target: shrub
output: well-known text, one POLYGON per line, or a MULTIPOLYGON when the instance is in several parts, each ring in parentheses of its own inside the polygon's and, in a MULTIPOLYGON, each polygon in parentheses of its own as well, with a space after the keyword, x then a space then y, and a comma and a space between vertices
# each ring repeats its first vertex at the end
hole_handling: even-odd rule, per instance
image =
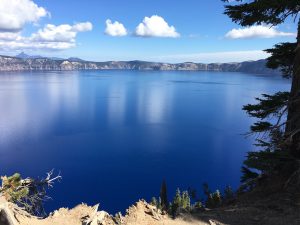
POLYGON ((4 196, 7 201, 14 203, 23 208, 30 214, 38 216, 42 216, 46 215, 44 209, 43 204, 45 200, 50 199, 46 194, 46 189, 52 186, 54 181, 61 179, 59 175, 53 178, 52 179, 53 170, 46 175, 48 176, 44 179, 37 179, 37 180, 30 178, 22 179, 21 175, 18 172, 11 176, 1 176, 1 182, 2 184, 0 188, 0 194, 4 196))

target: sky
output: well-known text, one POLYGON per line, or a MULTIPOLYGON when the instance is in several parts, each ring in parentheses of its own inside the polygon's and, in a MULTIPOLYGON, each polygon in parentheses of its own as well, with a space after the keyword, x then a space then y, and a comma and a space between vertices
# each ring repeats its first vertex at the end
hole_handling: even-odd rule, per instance
POLYGON ((267 54, 262 51, 280 42, 295 41, 296 26, 291 18, 283 24, 273 27, 266 25, 247 27, 241 27, 233 22, 224 13, 224 3, 220 0, 201 1, 197 0, 174 1, 166 0, 69 0, 0 0, 0 55, 15 55, 22 52, 32 55, 38 55, 54 57, 78 57, 86 60, 99 61, 122 60, 139 60, 169 62, 173 63, 190 61, 207 63, 214 62, 234 62, 266 58, 267 54))

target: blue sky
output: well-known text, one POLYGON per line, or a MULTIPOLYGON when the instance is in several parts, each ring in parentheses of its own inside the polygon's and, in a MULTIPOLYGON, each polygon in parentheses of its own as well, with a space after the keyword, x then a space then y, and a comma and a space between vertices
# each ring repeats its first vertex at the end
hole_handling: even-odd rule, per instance
POLYGON ((0 0, 0 19, 5 18, 0 24, 0 53, 12 55, 24 50, 27 54, 38 54, 50 56, 69 57, 74 56, 89 60, 101 61, 112 60, 141 60, 175 62, 187 61, 204 62, 224 62, 250 60, 266 57, 260 50, 268 48, 278 42, 295 41, 296 25, 290 20, 276 28, 256 27, 246 30, 231 30, 241 28, 223 14, 225 4, 220 0, 201 1, 197 0, 174 1, 166 0, 128 0, 124 1, 116 0, 11 0, 0 0), (13 4, 17 1, 21 1, 23 8, 29 7, 30 15, 23 15, 19 8, 21 3, 13 4), (105 35, 107 19, 110 19, 113 25, 105 35), (142 23, 141 32, 136 31, 137 26, 142 23), (148 16, 149 25, 142 20, 148 16), (8 20, 8 16, 14 18, 13 23, 8 20), (156 23, 151 27, 151 22, 156 18, 156 23), (115 21, 123 26, 114 26, 115 21), (46 29, 47 23, 54 26, 46 29), (167 22, 167 27, 162 24, 160 28, 160 23, 167 22), (75 28, 75 24, 80 24, 80 28, 75 28), (58 27, 63 24, 69 25, 65 27, 58 27), (11 15, 6 15, 8 10, 11 15))

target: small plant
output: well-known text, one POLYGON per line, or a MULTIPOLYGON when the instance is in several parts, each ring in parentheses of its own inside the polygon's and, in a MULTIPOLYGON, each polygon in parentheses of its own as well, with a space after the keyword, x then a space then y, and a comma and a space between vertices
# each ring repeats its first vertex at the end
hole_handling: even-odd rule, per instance
POLYGON ((156 207, 158 206, 158 202, 156 198, 154 197, 152 197, 150 204, 156 207))
POLYGON ((5 198, 7 201, 17 203, 22 199, 24 199, 29 193, 29 188, 25 186, 24 188, 22 185, 22 179, 20 174, 19 173, 15 173, 15 174, 9 177, 5 176, 1 177, 2 182, 1 193, 5 198))
POLYGON ((199 201, 195 202, 196 203, 192 206, 194 207, 192 208, 199 209, 203 208, 203 205, 201 201, 199 201))

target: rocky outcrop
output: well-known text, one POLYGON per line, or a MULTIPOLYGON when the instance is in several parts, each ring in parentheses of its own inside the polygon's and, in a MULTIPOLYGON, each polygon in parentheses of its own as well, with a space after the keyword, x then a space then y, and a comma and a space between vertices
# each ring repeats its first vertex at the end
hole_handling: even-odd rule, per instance
POLYGON ((239 72, 263 74, 277 74, 278 71, 269 69, 265 67, 266 61, 264 60, 253 61, 238 63, 213 63, 211 64, 195 63, 190 62, 174 64, 139 61, 118 61, 98 62, 94 62, 79 60, 76 58, 71 58, 64 60, 60 59, 42 58, 22 58, 6 56, 0 56, 0 71, 58 71, 81 70, 141 70, 164 71, 211 71, 234 72, 239 72))
POLYGON ((0 225, 223 225, 227 224, 234 225, 253 225, 257 224, 272 225, 299 225, 300 219, 299 206, 293 204, 293 196, 282 195, 282 194, 267 198, 263 198, 260 196, 253 197, 253 193, 250 193, 251 199, 247 196, 232 204, 214 209, 208 209, 194 210, 191 212, 186 212, 182 211, 175 219, 162 212, 154 206, 150 205, 146 201, 141 200, 127 209, 124 216, 120 213, 113 216, 104 211, 99 211, 99 204, 92 207, 85 204, 81 204, 72 209, 62 208, 55 211, 45 218, 38 218, 30 215, 19 207, 0 198, 0 225))
POLYGON ((84 204, 81 204, 72 209, 62 208, 53 212, 46 218, 38 218, 30 215, 13 204, 5 201, 0 202, 0 225, 180 225, 197 224, 201 225, 208 224, 203 222, 190 220, 189 222, 179 218, 175 220, 171 218, 143 200, 141 200, 132 206, 126 211, 126 215, 124 216, 120 213, 113 216, 104 211, 98 211, 99 204, 93 207, 90 207, 84 204))

